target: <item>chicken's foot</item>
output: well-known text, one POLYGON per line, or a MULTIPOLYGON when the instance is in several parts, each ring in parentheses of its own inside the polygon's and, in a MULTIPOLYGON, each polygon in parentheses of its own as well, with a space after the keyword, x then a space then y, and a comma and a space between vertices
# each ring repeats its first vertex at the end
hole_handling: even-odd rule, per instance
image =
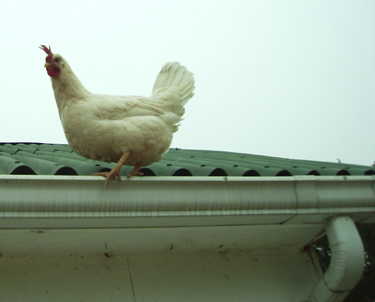
POLYGON ((129 178, 132 178, 134 176, 142 176, 145 174, 139 171, 142 166, 142 162, 141 162, 137 164, 134 168, 132 172, 127 174, 128 179, 129 178))
MULTIPOLYGON (((92 175, 97 176, 102 176, 106 177, 105 186, 107 189, 109 180, 110 180, 117 177, 118 181, 121 181, 120 170, 121 168, 124 164, 131 154, 131 151, 129 151, 123 154, 118 162, 112 170, 108 172, 99 172, 92 175)), ((134 169, 130 174, 133 174, 138 166, 138 164, 134 169)), ((139 171, 140 167, 139 167, 137 172, 140 173, 139 171)), ((128 177, 131 177, 129 174, 128 175, 128 177)), ((136 174, 135 174, 133 175, 138 175, 136 174)))

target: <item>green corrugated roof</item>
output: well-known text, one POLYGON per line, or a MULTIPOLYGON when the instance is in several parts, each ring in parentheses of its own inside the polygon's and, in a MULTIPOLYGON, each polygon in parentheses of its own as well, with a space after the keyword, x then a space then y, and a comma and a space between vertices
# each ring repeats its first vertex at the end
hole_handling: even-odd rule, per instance
MULTIPOLYGON (((375 175, 375 166, 364 166, 341 163, 335 163, 290 159, 239 153, 217 151, 170 149, 161 161, 141 169, 144 174, 150 176, 270 176, 318 175, 375 175)), ((62 144, 16 143, 0 143, 0 174, 26 174, 49 175, 91 175, 100 171, 108 171, 116 164, 85 159, 74 152, 68 145, 62 144)), ((122 176, 128 174, 134 167, 124 166, 121 171, 122 176)))

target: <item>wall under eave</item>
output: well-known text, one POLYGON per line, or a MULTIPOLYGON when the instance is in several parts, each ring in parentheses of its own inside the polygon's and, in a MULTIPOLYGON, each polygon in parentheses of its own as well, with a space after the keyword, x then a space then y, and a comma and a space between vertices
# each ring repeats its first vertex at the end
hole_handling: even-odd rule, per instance
POLYGON ((300 226, 296 225, 241 225, 243 226, 156 228, 76 229, 11 229, 1 230, 2 253, 0 269, 0 301, 234 301, 249 301, 249 296, 256 301, 303 301, 309 294, 314 284, 318 283, 318 275, 308 252, 301 252, 306 238, 311 238, 321 229, 321 225, 300 226))
POLYGON ((225 254, 215 253, 179 253, 119 255, 107 257, 103 255, 76 255, 60 257, 2 257, 0 269, 0 301, 106 301, 179 301, 183 302, 232 301, 303 301, 310 293, 312 285, 318 282, 317 275, 307 254, 279 254, 271 255, 256 254, 252 255, 244 252, 229 252, 225 254))

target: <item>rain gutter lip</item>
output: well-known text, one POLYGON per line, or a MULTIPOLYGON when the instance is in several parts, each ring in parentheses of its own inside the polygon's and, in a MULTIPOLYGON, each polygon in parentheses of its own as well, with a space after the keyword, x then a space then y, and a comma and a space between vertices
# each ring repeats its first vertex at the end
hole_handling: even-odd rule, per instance
POLYGON ((91 228, 95 227, 196 226, 275 224, 291 223, 296 224, 317 223, 322 224, 325 219, 337 215, 351 215, 355 221, 375 221, 375 176, 311 176, 265 177, 139 177, 110 182, 108 189, 104 189, 104 178, 93 176, 54 176, 32 175, 0 175, 0 228, 27 228, 32 226, 65 228, 86 227, 91 228), (28 220, 35 220, 30 224, 28 220))
MULTIPOLYGON (((219 176, 147 176, 128 178, 126 177, 122 177, 122 182, 126 182, 161 181, 179 182, 184 181, 208 181, 212 182, 219 181, 236 181, 240 182, 265 181, 276 181, 280 182, 289 181, 353 181, 375 181, 375 175, 342 175, 334 176, 298 175, 296 176, 219 176)), ((71 180, 78 181, 100 181, 105 182, 103 177, 84 175, 16 175, 0 174, 0 180, 53 180, 58 181, 62 180, 67 181, 71 180)), ((110 184, 116 182, 111 180, 110 184)))

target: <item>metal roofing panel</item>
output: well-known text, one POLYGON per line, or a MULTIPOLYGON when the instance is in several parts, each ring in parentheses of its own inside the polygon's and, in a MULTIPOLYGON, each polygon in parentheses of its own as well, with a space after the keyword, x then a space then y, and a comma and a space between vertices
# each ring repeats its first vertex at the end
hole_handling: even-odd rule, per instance
MULTIPOLYGON (((220 151, 196 150, 170 149, 161 161, 140 169, 146 176, 282 176, 315 175, 329 176, 338 175, 375 175, 375 167, 336 163, 300 160, 220 151)), ((0 174, 26 174, 49 175, 91 175, 100 171, 108 171, 113 168, 114 163, 101 162, 83 158, 74 152, 67 144, 13 143, 0 143, 0 174)), ((131 171, 132 167, 124 166, 120 174, 125 175, 131 171)))

